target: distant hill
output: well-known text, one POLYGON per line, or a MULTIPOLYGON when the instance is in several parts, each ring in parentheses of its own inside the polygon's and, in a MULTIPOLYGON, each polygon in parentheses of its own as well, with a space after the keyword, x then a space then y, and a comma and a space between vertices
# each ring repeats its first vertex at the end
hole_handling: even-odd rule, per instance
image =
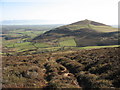
POLYGON ((54 25, 54 21, 48 20, 3 20, 5 21, 0 21, 0 24, 5 25, 44 25, 49 24, 50 26, 50 22, 52 24, 53 23, 54 25))
MULTIPOLYGON (((51 30, 46 32, 45 33, 34 38, 33 41, 40 42, 47 42, 51 43, 55 45, 56 43, 59 46, 61 42, 66 41, 66 42, 72 39, 73 42, 73 39, 76 44, 76 46, 94 46, 98 45, 96 46, 109 45, 114 45, 118 44, 118 29, 116 28, 114 28, 108 25, 106 25, 102 23, 97 22, 89 20, 85 19, 87 20, 84 20, 77 22, 67 25, 62 26, 51 30)), ((65 46, 67 46, 66 44, 65 46)))
POLYGON ((110 25, 113 27, 118 28, 118 25, 110 25))
MULTIPOLYGON (((112 32, 117 31, 117 28, 114 28, 108 25, 106 25, 102 23, 97 22, 85 19, 85 20, 80 21, 67 25, 63 26, 63 29, 65 27, 70 29, 71 30, 77 30, 82 28, 86 28, 93 29, 98 32, 112 32)), ((61 26, 61 28, 62 28, 62 27, 61 26)))

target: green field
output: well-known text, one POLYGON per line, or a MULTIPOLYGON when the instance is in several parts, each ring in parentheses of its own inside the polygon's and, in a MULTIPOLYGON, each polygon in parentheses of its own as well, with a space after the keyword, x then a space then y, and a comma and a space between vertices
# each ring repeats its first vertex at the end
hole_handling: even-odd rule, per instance
POLYGON ((45 43, 35 43, 35 46, 39 48, 49 47, 51 46, 45 43))
POLYGON ((60 42, 59 43, 61 47, 66 46, 76 46, 76 43, 74 39, 67 39, 69 40, 65 40, 60 42))
POLYGON ((74 47, 77 49, 90 49, 101 48, 114 47, 120 47, 120 45, 110 45, 106 46, 92 46, 80 47, 74 47))
POLYGON ((32 38, 33 38, 38 35, 42 34, 46 31, 26 31, 22 29, 18 30, 14 30, 9 32, 10 37, 11 36, 15 36, 13 35, 18 36, 28 36, 32 38))

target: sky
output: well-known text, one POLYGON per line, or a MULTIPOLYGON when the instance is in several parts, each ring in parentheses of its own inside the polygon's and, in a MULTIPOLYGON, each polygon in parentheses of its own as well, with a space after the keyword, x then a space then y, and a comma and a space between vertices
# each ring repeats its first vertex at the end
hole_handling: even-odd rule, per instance
POLYGON ((0 0, 0 20, 4 21, 5 20, 38 20, 47 21, 42 24, 68 24, 82 20, 86 19, 95 21, 103 23, 110 25, 117 25, 118 23, 118 1, 120 0, 0 0))

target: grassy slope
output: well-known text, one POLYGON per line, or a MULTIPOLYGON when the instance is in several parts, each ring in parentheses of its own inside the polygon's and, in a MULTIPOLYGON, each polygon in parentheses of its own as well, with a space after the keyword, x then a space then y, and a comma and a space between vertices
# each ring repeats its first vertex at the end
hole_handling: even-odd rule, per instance
POLYGON ((110 26, 97 26, 89 24, 91 25, 87 26, 89 25, 70 25, 64 26, 70 29, 71 30, 77 30, 83 28, 88 28, 93 29, 99 32, 114 32, 119 30, 116 28, 114 28, 110 26))
POLYGON ((110 26, 100 26, 90 25, 91 28, 99 32, 114 32, 119 30, 116 28, 114 28, 110 26))

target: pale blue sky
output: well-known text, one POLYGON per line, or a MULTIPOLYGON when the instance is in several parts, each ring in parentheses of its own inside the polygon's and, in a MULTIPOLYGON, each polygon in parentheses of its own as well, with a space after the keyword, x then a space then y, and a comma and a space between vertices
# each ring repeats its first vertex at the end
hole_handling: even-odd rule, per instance
POLYGON ((2 16, 0 19, 3 20, 48 20, 48 24, 65 24, 74 22, 86 19, 88 19, 100 22, 111 25, 119 23, 118 22, 118 1, 120 0, 0 0, 0 8, 2 5, 2 16))

